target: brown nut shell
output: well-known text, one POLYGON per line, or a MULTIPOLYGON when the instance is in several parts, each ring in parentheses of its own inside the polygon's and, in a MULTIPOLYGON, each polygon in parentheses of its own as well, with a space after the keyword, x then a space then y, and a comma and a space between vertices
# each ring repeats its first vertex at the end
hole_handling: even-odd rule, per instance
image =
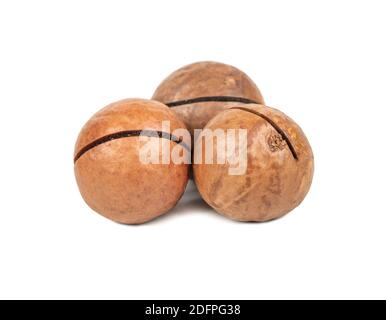
MULTIPOLYGON (((281 217, 299 205, 305 197, 311 185, 314 167, 313 154, 309 142, 301 129, 294 121, 278 110, 264 106, 251 104, 242 106, 237 105, 221 113, 211 120, 204 129, 220 129, 247 129, 247 141, 246 145, 247 163, 245 174, 239 175, 230 175, 228 170, 231 166, 227 160, 224 164, 204 164, 194 163, 194 178, 199 191, 206 202, 218 212, 233 219, 241 221, 267 221, 281 217)), ((194 158, 203 156, 205 152, 205 145, 199 137, 194 152, 194 158)), ((214 139, 213 148, 214 159, 216 160, 218 140, 214 139)))
MULTIPOLYGON (((162 121, 170 121, 170 133, 177 129, 186 127, 167 106, 155 101, 136 99, 128 99, 111 104, 94 115, 85 125, 79 135, 75 149, 75 175, 81 193, 85 201, 93 210, 114 221, 127 224, 136 224, 145 222, 165 213, 174 207, 184 192, 188 179, 188 164, 176 164, 172 161, 168 164, 145 164, 140 161, 139 151, 143 144, 135 131, 139 130, 162 131, 162 121), (132 131, 136 134, 129 136, 119 136, 119 132, 132 131)), ((170 150, 174 148, 183 148, 183 146, 167 138, 149 137, 163 144, 169 144, 170 150)))
POLYGON ((239 98, 252 101, 260 104, 264 104, 264 100, 259 90, 253 81, 243 72, 232 66, 215 62, 200 62, 188 65, 174 72, 163 81, 156 90, 152 99, 162 102, 171 106, 176 113, 192 133, 194 129, 202 129, 206 125, 208 121, 226 108, 228 104, 232 104, 232 99, 228 102, 224 102, 224 97, 233 98, 239 98), (200 101, 194 101, 198 98, 207 98, 200 101), (183 104, 174 105, 175 102, 182 102, 183 104))

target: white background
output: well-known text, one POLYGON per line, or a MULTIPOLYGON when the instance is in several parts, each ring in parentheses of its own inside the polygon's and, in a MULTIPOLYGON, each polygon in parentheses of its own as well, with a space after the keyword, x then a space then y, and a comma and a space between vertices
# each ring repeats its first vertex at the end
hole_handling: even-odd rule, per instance
POLYGON ((1 138, 0 177, 0 298, 236 298, 386 298, 385 120, 386 100, 386 25, 384 1, 166 1, 16 1, 0 1, 0 130, 1 138), (268 105, 280 108, 302 126, 314 149, 316 169, 312 188, 303 204, 283 219, 265 224, 249 224, 233 222, 218 215, 203 204, 193 189, 170 214, 142 226, 122 226, 106 220, 89 209, 78 192, 73 173, 73 147, 80 128, 94 112, 113 101, 128 97, 150 98, 158 83, 171 72, 183 65, 202 60, 214 60, 235 65, 250 75, 260 87, 268 105))

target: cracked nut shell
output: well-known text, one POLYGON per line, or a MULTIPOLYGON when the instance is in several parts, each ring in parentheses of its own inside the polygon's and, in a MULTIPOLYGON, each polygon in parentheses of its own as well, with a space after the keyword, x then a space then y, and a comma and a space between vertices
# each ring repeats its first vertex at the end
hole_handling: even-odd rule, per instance
POLYGON ((264 104, 264 100, 259 90, 253 81, 243 72, 232 66, 215 62, 198 62, 186 66, 176 71, 167 77, 157 88, 152 98, 163 103, 168 104, 173 102, 207 97, 206 101, 196 102, 192 103, 188 101, 184 104, 172 107, 180 119, 184 122, 192 135, 194 129, 202 129, 211 118, 227 108, 233 102, 211 101, 213 97, 229 97, 247 99, 260 104, 264 104))
MULTIPOLYGON (((223 164, 194 164, 194 179, 200 193, 206 202, 218 212, 230 218, 241 221, 266 221, 281 217, 299 205, 305 197, 311 185, 314 165, 313 154, 309 142, 301 129, 294 121, 278 110, 264 106, 252 104, 248 105, 237 105, 219 114, 208 123, 206 129, 247 129, 247 165, 245 175, 229 175, 230 162, 223 164)), ((199 138, 194 151, 194 157, 205 155, 205 145, 199 138)), ((218 141, 214 138, 213 159, 216 159, 217 153, 216 149, 218 141)), ((239 141, 236 138, 236 146, 239 141)))
MULTIPOLYGON (((174 164, 171 160, 169 164, 145 164, 140 161, 139 152, 142 143, 136 131, 147 130, 162 131, 162 121, 170 121, 171 133, 178 128, 186 128, 183 124, 168 107, 159 102, 147 100, 133 99, 128 99, 111 104, 94 115, 86 124, 80 132, 75 148, 75 176, 82 196, 87 204, 94 210, 104 216, 119 223, 130 224, 136 224, 148 221, 167 212, 174 207, 184 192, 188 179, 188 164, 174 164), (132 133, 125 136, 125 132, 132 133)), ((148 139, 158 139, 162 144, 169 143, 171 151, 173 147, 182 148, 180 144, 168 139, 153 136, 148 139)))

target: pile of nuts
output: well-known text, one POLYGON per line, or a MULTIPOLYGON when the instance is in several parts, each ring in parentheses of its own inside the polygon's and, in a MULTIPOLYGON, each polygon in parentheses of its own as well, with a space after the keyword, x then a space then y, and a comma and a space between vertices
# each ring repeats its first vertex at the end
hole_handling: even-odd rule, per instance
POLYGON ((151 220, 167 212, 174 207, 183 195, 191 173, 198 190, 205 202, 220 214, 238 221, 268 221, 281 217, 299 205, 305 197, 311 185, 314 165, 311 147, 301 128, 291 119, 279 110, 267 107, 258 88, 246 74, 234 67, 217 62, 199 62, 179 69, 166 78, 157 88, 151 100, 137 99, 127 99, 113 103, 96 113, 82 129, 76 142, 74 158, 76 178, 82 197, 93 210, 114 221, 126 224, 140 224, 151 220))

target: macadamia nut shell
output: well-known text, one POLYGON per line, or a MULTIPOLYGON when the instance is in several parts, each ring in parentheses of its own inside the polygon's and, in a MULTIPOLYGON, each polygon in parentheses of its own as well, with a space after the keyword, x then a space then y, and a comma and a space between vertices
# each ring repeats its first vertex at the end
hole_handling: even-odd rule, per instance
MULTIPOLYGON (((163 131, 162 121, 169 121, 171 134, 175 129, 186 128, 183 124, 167 106, 155 101, 136 99, 128 99, 111 104, 94 115, 86 124, 80 133, 75 148, 75 175, 81 194, 88 205, 97 212, 106 217, 120 223, 131 224, 143 223, 163 214, 173 208, 184 192, 188 179, 188 164, 174 164, 172 160, 167 164, 146 164, 141 161, 139 155, 140 149, 143 145, 139 136, 130 136, 117 139, 98 144, 80 155, 79 154, 85 147, 106 136, 129 130, 150 130, 163 131)), ((155 143, 169 145, 170 149, 183 147, 175 142, 167 139, 156 137, 148 137, 155 143)))
MULTIPOLYGON (((235 97, 248 99, 257 103, 264 104, 264 100, 259 90, 253 81, 243 72, 232 66, 215 62, 200 62, 188 65, 174 72, 163 81, 156 90, 153 96, 153 99, 167 104, 172 102, 193 99, 203 97, 235 97)), ((226 109, 227 105, 233 103, 211 101, 208 98, 208 101, 192 103, 171 107, 192 133, 194 129, 202 129, 207 123, 212 118, 220 112, 226 109)))
MULTIPOLYGON (((314 166, 313 155, 309 142, 301 129, 294 121, 278 110, 260 105, 247 104, 249 105, 235 105, 229 109, 219 114, 209 122, 205 128, 210 130, 223 129, 247 129, 246 149, 247 153, 247 164, 245 173, 241 175, 229 175, 229 168, 233 166, 228 161, 223 164, 194 164, 194 178, 199 191, 206 202, 218 212, 233 219, 241 221, 266 221, 281 217, 299 205, 305 197, 311 186, 314 166)), ((194 159, 204 157, 206 144, 199 138, 196 144, 194 159)), ((216 160, 218 140, 214 139, 214 158, 216 160)))

